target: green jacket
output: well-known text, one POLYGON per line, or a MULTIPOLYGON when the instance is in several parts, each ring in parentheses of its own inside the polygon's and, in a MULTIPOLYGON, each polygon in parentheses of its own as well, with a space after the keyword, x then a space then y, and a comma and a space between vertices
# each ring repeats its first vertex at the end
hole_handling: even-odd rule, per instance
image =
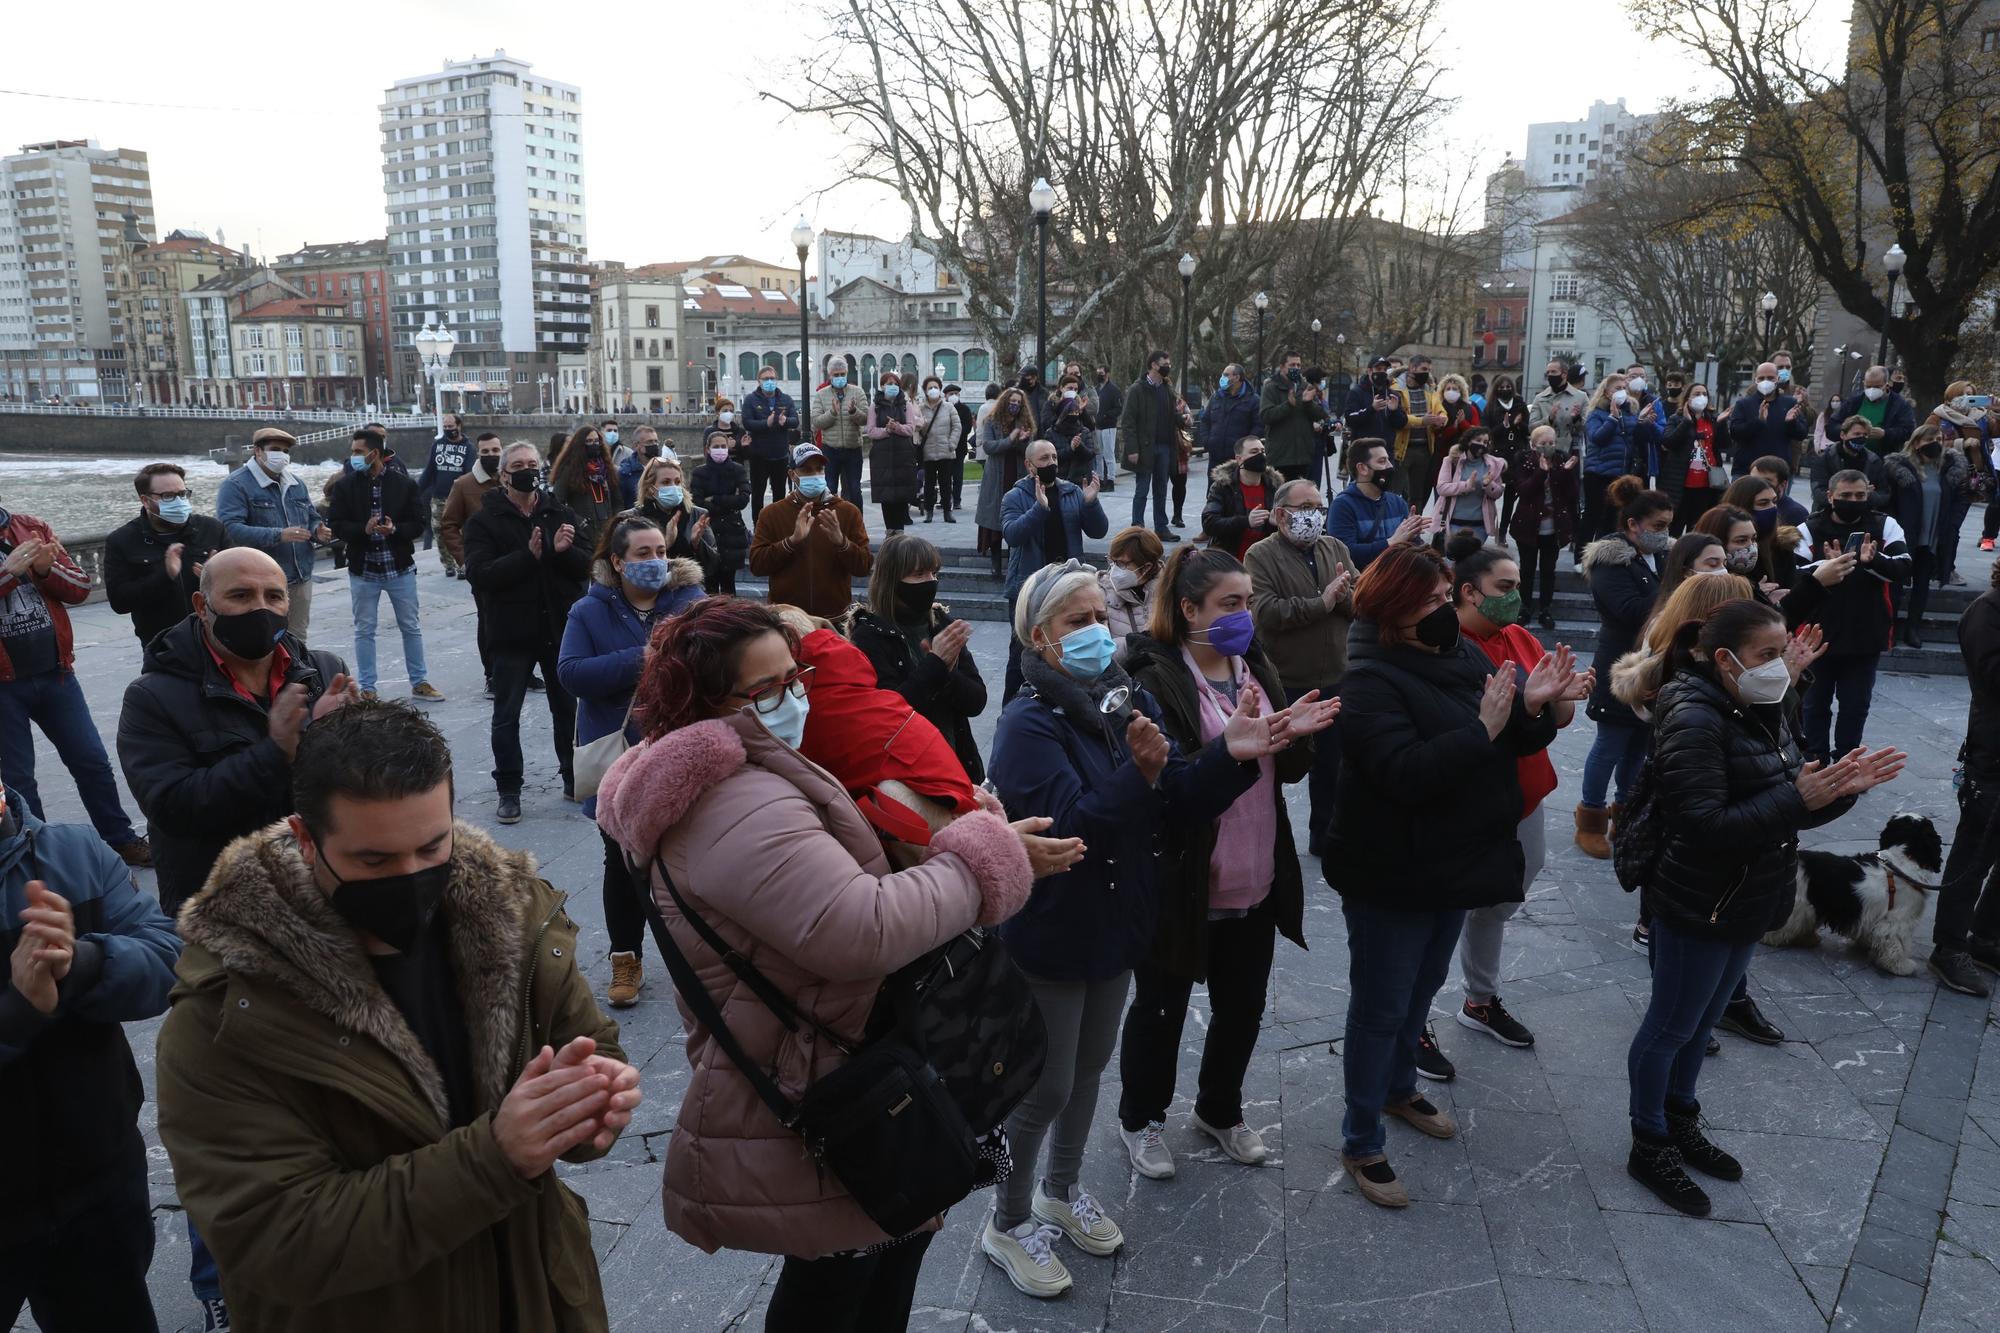
MULTIPOLYGON (((551 1174, 524 1182, 507 1163, 494 1136, 493 1115, 531 1049, 589 1034, 604 1054, 620 1058, 616 1025, 602 1015, 576 962, 576 929, 527 854, 501 848, 478 830, 459 822, 450 881, 437 924, 451 932, 450 953, 467 1029, 479 1115, 466 1127, 449 1129, 441 1075, 380 984, 354 936, 312 880, 292 836, 282 823, 236 841, 222 855, 205 888, 182 908, 179 926, 187 945, 157 1048, 159 1128, 184 1206, 216 1257, 236 1326, 262 1333, 378 1333, 411 1328, 433 1333, 589 1333, 609 1326, 584 1202, 551 1174)), ((599 1156, 588 1144, 568 1159, 599 1156)))
MULTIPOLYGON (((1158 407, 1153 391, 1142 374, 1127 390, 1117 429, 1117 445, 1120 458, 1141 473, 1151 473, 1158 407), (1136 465, 1130 461, 1135 455, 1137 459, 1136 465)), ((1170 397, 1177 397, 1177 392, 1169 385, 1170 397)))
POLYGON ((1326 405, 1320 401, 1296 401, 1291 396, 1292 384, 1282 375, 1272 375, 1263 385, 1259 415, 1264 428, 1267 455, 1271 462, 1292 476, 1314 476, 1319 438, 1314 425, 1328 419, 1326 405))

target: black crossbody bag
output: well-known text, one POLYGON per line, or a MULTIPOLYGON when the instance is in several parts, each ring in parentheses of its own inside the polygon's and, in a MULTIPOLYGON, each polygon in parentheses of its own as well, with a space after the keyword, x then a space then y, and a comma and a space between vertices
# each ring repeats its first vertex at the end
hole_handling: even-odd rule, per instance
POLYGON ((654 864, 681 914, 704 942, 790 1031, 811 1027, 849 1057, 844 1064, 813 1084, 795 1103, 743 1049, 686 957, 675 943, 643 874, 631 875, 659 951, 680 994, 781 1124, 801 1136, 817 1161, 835 1176, 866 1215, 891 1237, 904 1237, 995 1178, 995 1163, 979 1144, 1033 1088, 1046 1058, 1046 1031, 1027 984, 993 932, 966 931, 886 979, 863 1040, 858 1046, 802 1012, 745 957, 729 946, 683 897, 662 861, 654 864))

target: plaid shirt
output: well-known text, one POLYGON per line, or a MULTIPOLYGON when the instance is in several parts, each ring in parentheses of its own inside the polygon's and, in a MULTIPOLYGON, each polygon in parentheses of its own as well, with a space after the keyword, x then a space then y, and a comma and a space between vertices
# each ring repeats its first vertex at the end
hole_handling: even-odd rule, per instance
MULTIPOLYGON (((387 536, 379 532, 371 536, 364 555, 361 573, 365 578, 382 581, 390 580, 396 573, 394 558, 390 550, 387 536)), ((383 514, 383 491, 381 474, 372 478, 370 516, 379 519, 383 514)))

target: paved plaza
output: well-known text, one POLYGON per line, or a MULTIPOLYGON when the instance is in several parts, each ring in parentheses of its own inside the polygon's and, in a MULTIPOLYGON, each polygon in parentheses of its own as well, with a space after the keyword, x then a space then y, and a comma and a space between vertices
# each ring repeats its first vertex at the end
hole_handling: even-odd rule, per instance
MULTIPOLYGON (((1379 1211, 1356 1195, 1339 1167, 1342 1027, 1348 962, 1338 901, 1308 858, 1307 953, 1280 941, 1268 1020, 1246 1087, 1247 1116, 1275 1151, 1264 1169, 1237 1167, 1187 1127, 1206 1000, 1198 987, 1168 1139, 1180 1162, 1175 1181, 1149 1182, 1130 1171, 1115 1133, 1116 1064, 1109 1070, 1083 1182, 1125 1230, 1124 1253, 1101 1261, 1066 1250, 1077 1287, 1053 1304, 1019 1296, 976 1249, 988 1200, 976 1196, 954 1210, 924 1265, 913 1328, 972 1332, 1098 1330, 1276 1333, 1281 1330, 1622 1330, 1992 1329, 2000 1303, 2000 1047, 1987 1004, 1939 990, 1927 976, 1888 978, 1830 939, 1816 951, 1762 951, 1751 969, 1752 990, 1789 1039, 1772 1049, 1725 1037, 1701 1090, 1718 1141, 1747 1165, 1741 1185, 1705 1181, 1717 1205, 1707 1221, 1675 1216, 1626 1175, 1625 1051, 1649 992, 1646 962, 1629 947, 1635 901, 1569 843, 1570 814, 1592 727, 1581 717, 1555 747, 1564 785, 1549 801, 1550 864, 1507 935, 1504 999, 1539 1038, 1532 1051, 1508 1050, 1451 1022, 1457 978, 1440 994, 1440 1040, 1461 1071, 1456 1082, 1425 1091, 1459 1118, 1461 1135, 1442 1143, 1392 1123, 1388 1148, 1415 1202, 1404 1212, 1379 1211)), ((643 1002, 620 1016, 627 1056, 642 1069, 647 1103, 609 1159, 565 1173, 589 1201, 614 1329, 662 1333, 758 1328, 778 1262, 765 1256, 695 1251, 665 1231, 659 1205, 661 1162, 688 1070, 665 969, 651 959, 643 1002)), ((1955 824, 1949 779, 1966 712, 1962 677, 1883 676, 1868 735, 1911 751, 1910 770, 1808 845, 1863 850, 1898 809, 1929 814, 1948 840, 1955 824)), ((531 849, 583 928, 584 959, 599 989, 608 981, 597 831, 560 797, 540 695, 523 714, 530 772, 523 823, 496 831, 503 844, 531 849)), ((448 702, 429 708, 456 748, 460 815, 490 826, 494 796, 469 592, 420 555, 427 657, 448 702)), ((108 744, 139 650, 126 621, 98 602, 75 615, 80 672, 108 744)), ((196 1323, 183 1218, 147 1106, 159 1242, 152 1278, 163 1330, 196 1323)), ((350 654, 344 576, 323 567, 314 609, 314 646, 350 654)), ((46 746, 40 768, 52 819, 82 820, 73 787, 46 746)), ((996 695, 1005 641, 999 624, 979 624, 972 645, 996 695)), ((384 696, 407 689, 393 630, 381 637, 384 696)), ((150 1090, 155 1022, 130 1028, 150 1090)), ((1304 828, 1303 789, 1292 790, 1294 828, 1304 828)), ((1434 811, 1439 836, 1451 836, 1448 802, 1434 811)), ((988 746, 997 705, 975 725, 988 746)), ((1983 587, 1985 560, 1966 574, 1983 587)))

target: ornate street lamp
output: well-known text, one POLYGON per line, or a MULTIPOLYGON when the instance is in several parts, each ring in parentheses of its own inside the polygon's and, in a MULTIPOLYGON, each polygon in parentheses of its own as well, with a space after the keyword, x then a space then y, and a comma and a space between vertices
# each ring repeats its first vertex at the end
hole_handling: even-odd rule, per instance
POLYGON ((1766 291, 1760 299, 1760 305, 1763 315, 1764 341, 1764 355, 1768 358, 1771 354, 1773 325, 1775 313, 1778 303, 1778 297, 1774 292, 1766 291))
POLYGON ((432 322, 412 336, 412 344, 416 351, 424 374, 432 388, 436 432, 441 436, 444 430, 442 420, 443 414, 441 380, 450 362, 458 340, 453 332, 441 322, 432 322))
POLYGON ((1181 283, 1182 308, 1181 333, 1178 363, 1180 367, 1180 395, 1186 398, 1189 370, 1188 362, 1191 324, 1191 281, 1197 266, 1197 261, 1191 253, 1184 253, 1178 262, 1177 269, 1181 283))
POLYGON ((1263 291, 1258 291, 1253 299, 1253 303, 1258 313, 1258 339, 1257 343, 1258 379, 1260 386, 1264 377, 1265 364, 1264 343, 1265 320, 1269 301, 1268 295, 1263 291))
POLYGON ((1893 243, 1881 260, 1888 279, 1884 313, 1876 364, 1886 366, 1889 335, 1888 325, 1894 311, 1894 295, 1898 281, 1905 265, 1906 255, 1899 244, 1893 243))
POLYGON ((791 239, 797 251, 800 281, 797 296, 799 308, 801 341, 800 376, 800 397, 796 408, 803 414, 810 400, 809 378, 810 370, 808 315, 806 296, 806 264, 808 251, 814 239, 814 231, 802 215, 791 231, 791 239))
POLYGON ((1056 193, 1044 177, 1038 177, 1030 190, 1029 200, 1038 231, 1038 319, 1035 355, 1037 369, 1046 375, 1047 351, 1046 329, 1048 308, 1047 295, 1047 255, 1049 223, 1056 203, 1056 193))

